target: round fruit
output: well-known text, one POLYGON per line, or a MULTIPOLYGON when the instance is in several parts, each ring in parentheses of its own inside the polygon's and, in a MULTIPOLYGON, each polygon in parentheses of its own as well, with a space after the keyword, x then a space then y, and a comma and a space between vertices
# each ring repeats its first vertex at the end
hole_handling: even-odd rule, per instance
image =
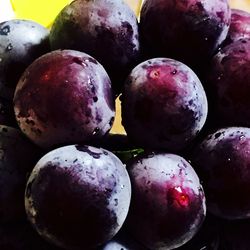
POLYGON ((49 51, 49 39, 48 41, 49 32, 46 28, 35 22, 28 20, 12 20, 0 23, 0 96, 12 102, 16 85, 21 75, 27 66, 35 60, 36 58, 49 51))
POLYGON ((248 197, 250 190, 250 128, 236 127, 227 128, 218 130, 204 139, 202 143, 193 151, 192 162, 200 177, 206 194, 208 209, 210 212, 220 217, 230 219, 241 219, 250 217, 250 201, 248 197))
POLYGON ((192 238, 198 231, 205 217, 206 210, 204 193, 198 177, 189 163, 183 158, 177 155, 162 153, 150 154, 142 155, 135 158, 128 166, 133 192, 130 209, 128 217, 128 227, 135 237, 143 244, 150 249, 155 250, 174 249, 184 244, 192 238))
POLYGON ((207 115, 207 100, 206 95, 200 81, 192 70, 188 67, 180 62, 171 59, 163 58, 157 58, 143 62, 133 69, 126 82, 122 96, 122 122, 129 138, 136 144, 145 148, 162 149, 172 151, 178 151, 185 148, 188 144, 198 133, 202 128, 205 122, 207 115))
POLYGON ((53 49, 73 49, 85 52, 96 58, 104 67, 107 71, 112 81, 113 86, 116 92, 120 91, 124 80, 132 67, 134 66, 138 59, 139 53, 139 49, 138 26, 137 19, 134 13, 124 1, 120 0, 76 0, 62 10, 57 17, 52 27, 50 35, 50 42, 53 49))
POLYGON ((114 117, 115 104, 111 88, 110 80, 104 68, 92 57, 84 53, 71 50, 58 50, 47 54, 39 58, 29 66, 21 78, 17 86, 14 99, 14 107, 17 120, 22 130, 33 142, 42 147, 47 148, 58 145, 82 142, 92 141, 101 137, 109 131, 113 123, 114 117))
POLYGON ((23 221, 19 221, 15 223, 0 224, 0 249, 3 250, 62 250, 60 247, 60 249, 54 246, 49 244, 40 237, 33 229, 28 221, 24 220, 23 221))
POLYGON ((5 125, 10 126, 17 127, 17 125, 13 108, 13 102, 0 97, 0 123, 1 125, 5 125))
POLYGON ((45 155, 36 165, 27 183, 25 198, 25 205, 28 218, 41 236, 62 248, 78 250, 94 248, 110 240, 118 231, 121 227, 127 215, 130 203, 131 191, 129 176, 124 166, 116 156, 107 150, 87 146, 73 145, 56 149, 45 155))
POLYGON ((30 173, 35 163, 39 159, 39 154, 37 150, 23 135, 19 130, 6 126, 0 125, 0 223, 17 221, 19 219, 25 217, 25 212, 23 199, 24 195, 27 175, 30 173))
POLYGON ((250 99, 248 94, 250 90, 250 41, 245 39, 241 39, 223 48, 218 54, 214 56, 212 63, 207 75, 207 92, 212 102, 210 103, 211 107, 211 116, 215 127, 217 128, 231 126, 250 126, 250 99))
POLYGON ((140 33, 144 52, 151 57, 157 57, 162 56, 177 59, 195 69, 198 68, 210 59, 218 47, 224 40, 227 34, 230 22, 231 11, 227 0, 187 0, 183 1, 177 0, 166 1, 160 0, 145 0, 142 7, 140 17, 140 33))
POLYGON ((242 38, 247 39, 249 39, 250 37, 250 13, 249 13, 245 11, 236 9, 232 9, 231 14, 231 21, 230 26, 227 37, 223 44, 224 46, 232 43, 242 38))

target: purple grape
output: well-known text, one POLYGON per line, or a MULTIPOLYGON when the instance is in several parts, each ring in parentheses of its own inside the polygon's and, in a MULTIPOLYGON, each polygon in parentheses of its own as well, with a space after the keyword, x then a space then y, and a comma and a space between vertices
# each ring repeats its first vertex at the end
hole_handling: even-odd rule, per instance
POLYGON ((244 39, 249 39, 250 37, 250 13, 247 12, 242 10, 236 9, 232 9, 231 14, 231 22, 227 37, 223 44, 224 46, 235 42, 236 41, 243 38, 244 39))
POLYGON ((220 248, 218 249, 229 250, 248 250, 249 248, 250 242, 249 235, 250 225, 250 221, 249 219, 247 220, 235 220, 231 221, 225 220, 220 222, 220 237, 221 241, 220 248))
POLYGON ((10 224, 10 223, 4 225, 0 224, 0 249, 3 250, 60 250, 61 248, 60 249, 52 245, 50 245, 41 238, 32 228, 30 224, 26 221, 22 221, 14 223, 10 224))
POLYGON ((0 223, 6 223, 19 220, 21 218, 25 217, 25 212, 23 199, 25 190, 27 176, 31 171, 35 163, 39 158, 39 153, 36 147, 27 140, 19 130, 6 126, 0 125, 0 223))
POLYGON ((78 250, 94 248, 110 240, 118 231, 121 227, 127 215, 130 203, 131 189, 129 177, 125 167, 117 157, 109 151, 102 149, 88 146, 72 145, 59 148, 50 152, 42 158, 40 160, 35 167, 27 183, 25 198, 25 205, 28 218, 34 227, 42 237, 60 247, 71 250, 71 249, 78 250))
MULTIPOLYGON (((212 216, 208 213, 201 227, 198 232, 192 239, 182 246, 177 249, 180 250, 222 250, 220 241, 221 241, 220 237, 221 233, 220 228, 220 222, 217 217, 212 216)), ((223 250, 225 250, 224 247, 223 250)))
POLYGON ((127 166, 131 180, 133 193, 132 194, 131 204, 128 217, 128 225, 129 229, 136 239, 150 249, 154 250, 173 249, 181 246, 191 239, 198 231, 204 219, 206 211, 204 193, 198 177, 189 163, 183 158, 176 155, 164 153, 150 154, 138 156, 127 166))
POLYGON ((17 20, 15 19, 0 23, 0 96, 10 101, 12 101, 16 85, 21 75, 27 66, 31 63, 37 58, 50 50, 49 41, 49 33, 48 29, 37 23, 30 20, 17 20))
POLYGON ((29 66, 21 78, 17 86, 14 99, 14 105, 16 117, 22 130, 33 142, 42 147, 46 148, 73 143, 93 141, 99 139, 109 131, 113 123, 115 111, 115 105, 109 77, 104 69, 93 57, 81 52, 70 50, 58 50, 47 54, 39 58, 29 66))
POLYGON ((150 57, 157 57, 162 56, 176 59, 194 68, 199 68, 201 64, 209 60, 226 37, 229 28, 231 12, 227 0, 187 0, 183 1, 177 0, 168 1, 164 0, 145 0, 140 13, 140 33, 144 52, 150 57))
POLYGON ((1 125, 5 125, 14 127, 18 127, 17 123, 16 122, 15 116, 13 108, 13 102, 0 97, 0 123, 1 125))
POLYGON ((93 0, 76 0, 64 8, 57 17, 52 27, 50 35, 50 42, 53 49, 74 49, 85 52, 96 58, 105 68, 111 78, 113 86, 116 92, 120 91, 123 82, 130 70, 137 62, 139 55, 138 24, 136 16, 126 3, 121 0, 101 0, 97 1, 93 0))
POLYGON ((149 250, 140 244, 136 241, 134 239, 123 227, 119 232, 114 238, 98 249, 99 250, 149 250))
POLYGON ((192 70, 188 67, 180 62, 171 59, 163 58, 156 58, 144 62, 135 67, 128 77, 122 96, 122 122, 127 133, 132 142, 138 145, 146 148, 161 149, 172 151, 178 151, 184 149, 188 144, 198 133, 202 128, 205 122, 207 115, 207 102, 206 95, 200 81, 192 70))
POLYGON ((250 191, 250 128, 236 127, 228 127, 230 128, 220 129, 206 137, 201 144, 197 146, 193 152, 192 159, 193 166, 194 166, 202 181, 207 200, 208 210, 215 215, 223 218, 232 219, 241 219, 250 217, 250 200, 247 198, 250 191))
POLYGON ((210 113, 215 127, 240 126, 250 126, 250 99, 248 94, 250 90, 250 41, 243 39, 241 39, 223 48, 214 58, 212 62, 211 67, 207 75, 207 87, 209 95, 211 108, 210 113))

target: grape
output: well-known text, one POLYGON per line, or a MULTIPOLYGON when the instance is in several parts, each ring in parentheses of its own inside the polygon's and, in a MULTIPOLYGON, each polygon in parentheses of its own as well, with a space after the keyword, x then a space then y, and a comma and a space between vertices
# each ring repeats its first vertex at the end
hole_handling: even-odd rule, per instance
POLYGON ((210 212, 217 216, 228 219, 238 219, 249 218, 250 214, 250 200, 247 198, 250 191, 250 157, 249 153, 250 149, 250 129, 241 127, 229 127, 227 128, 220 129, 206 137, 201 144, 198 145, 193 152, 192 157, 192 163, 200 177, 206 194, 208 209, 210 212))
POLYGON ((36 144, 44 148, 48 148, 73 143, 87 142, 99 139, 109 131, 113 123, 115 111, 115 104, 111 89, 110 80, 104 68, 92 57, 84 53, 71 50, 57 50, 44 55, 31 64, 25 72, 18 83, 14 99, 14 107, 17 120, 23 132, 36 144))
POLYGON ((141 36, 143 52, 149 57, 167 57, 176 59, 186 64, 194 69, 198 68, 210 59, 213 54, 226 37, 229 28, 231 12, 227 0, 187 0, 183 1, 177 0, 168 1, 164 0, 145 0, 140 13, 140 36, 141 36))
POLYGON ((206 95, 200 81, 192 70, 188 67, 180 62, 171 59, 163 58, 155 58, 144 62, 135 67, 127 79, 122 96, 122 122, 130 140, 137 145, 147 148, 158 149, 162 149, 175 152, 184 149, 188 144, 198 133, 202 128, 205 122, 207 115, 207 100, 206 95))
POLYGON ((148 250, 142 245, 141 245, 131 237, 127 231, 122 228, 119 232, 112 240, 108 242, 100 248, 97 249, 99 250, 148 250))
POLYGON ((133 190, 130 208, 128 218, 128 227, 134 237, 147 247, 153 250, 174 249, 184 244, 192 238, 199 229, 204 219, 206 211, 204 193, 198 177, 189 163, 183 158, 174 154, 160 153, 149 153, 138 156, 131 162, 127 166, 131 180, 132 190, 133 190))
POLYGON ((106 150, 89 146, 76 145, 72 145, 59 148, 52 151, 42 157, 35 167, 28 181, 25 196, 25 206, 28 217, 33 226, 42 237, 60 247, 67 249, 81 250, 93 248, 105 243, 115 235, 121 227, 127 215, 130 203, 131 189, 129 177, 125 167, 115 155, 106 150))
POLYGON ((15 127, 17 127, 17 122, 16 124, 15 116, 13 108, 13 102, 0 97, 0 123, 1 125, 5 125, 15 127))
POLYGON ((212 101, 210 103, 211 115, 214 127, 217 128, 231 126, 250 126, 250 100, 248 94, 250 90, 250 41, 245 39, 241 39, 225 47, 214 57, 210 68, 207 74, 206 86, 209 97, 212 101))
POLYGON ((31 226, 28 222, 24 220, 25 221, 21 221, 14 223, 9 223, 4 225, 0 224, 0 249, 3 250, 60 250, 61 248, 60 249, 52 245, 50 245, 46 242, 33 230, 31 226))
MULTIPOLYGON (((220 243, 221 238, 220 237, 221 233, 220 228, 220 222, 217 217, 212 216, 208 213, 200 229, 196 235, 189 241, 178 249, 179 250, 221 250, 223 249, 219 248, 221 246, 220 243)), ((224 247, 223 250, 225 250, 224 247)))
POLYGON ((30 173, 35 163, 39 157, 40 153, 34 145, 29 142, 22 134, 19 130, 6 126, 0 124, 0 223, 10 222, 19 220, 21 218, 25 217, 25 212, 23 198, 25 190, 26 180, 27 175, 30 173))
POLYGON ((50 50, 49 41, 49 30, 37 23, 30 20, 19 20, 15 19, 0 23, 0 97, 4 98, 10 101, 12 101, 16 85, 21 75, 27 66, 31 63, 38 57, 50 50))
POLYGON ((64 8, 57 17, 52 27, 50 35, 50 42, 53 49, 74 49, 88 53, 97 59, 104 67, 107 71, 112 81, 113 86, 116 92, 119 92, 122 86, 124 80, 132 67, 134 66, 138 59, 139 55, 139 49, 138 26, 137 19, 134 13, 124 1, 120 0, 101 0, 97 1, 93 0, 76 0, 64 8))
POLYGON ((231 22, 227 37, 223 44, 223 46, 233 43, 238 40, 243 38, 245 39, 249 39, 250 37, 250 13, 249 13, 245 11, 236 9, 232 9, 231 14, 231 22))
POLYGON ((222 220, 220 224, 220 238, 221 240, 220 249, 227 250, 248 250, 250 242, 249 235, 250 226, 250 222, 249 219, 247 220, 231 220, 233 221, 226 220, 222 220))

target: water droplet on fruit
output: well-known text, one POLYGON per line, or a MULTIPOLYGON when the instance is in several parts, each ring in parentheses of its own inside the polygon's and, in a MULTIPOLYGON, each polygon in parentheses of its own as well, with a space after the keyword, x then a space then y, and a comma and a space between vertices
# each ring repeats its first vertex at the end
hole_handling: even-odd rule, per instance
POLYGON ((4 26, 0 31, 0 35, 8 35, 8 34, 10 31, 10 26, 8 25, 4 26))
POLYGON ((123 189, 125 186, 126 185, 121 185, 121 189, 123 189))
POLYGON ((88 84, 90 87, 91 92, 94 94, 95 94, 95 87, 90 78, 88 78, 88 84))
POLYGON ((88 66, 87 65, 83 60, 77 57, 75 57, 74 59, 73 57, 73 62, 74 62, 84 67, 88 66))
POLYGON ((207 41, 208 41, 208 38, 206 36, 204 40, 207 41))
POLYGON ((2 58, 0 58, 0 63, 2 60, 2 58))
POLYGON ((97 127, 96 127, 93 132, 92 135, 95 135, 101 130, 97 127))
POLYGON ((239 140, 243 140, 245 137, 246 136, 242 135, 239 137, 239 140))
POLYGON ((230 162, 231 160, 231 158, 228 158, 227 161, 230 162))
POLYGON ((8 44, 7 48, 6 46, 6 51, 11 51, 13 48, 12 44, 8 44))
POLYGON ((174 75, 178 72, 177 71, 176 69, 172 71, 171 74, 174 75))

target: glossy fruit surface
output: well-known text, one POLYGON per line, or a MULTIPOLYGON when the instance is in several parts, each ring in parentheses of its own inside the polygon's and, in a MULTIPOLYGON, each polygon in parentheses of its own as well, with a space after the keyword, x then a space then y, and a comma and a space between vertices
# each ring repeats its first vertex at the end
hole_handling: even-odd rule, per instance
POLYGON ((76 0, 64 8, 57 17, 52 27, 50 35, 50 42, 53 49, 73 49, 85 52, 96 58, 104 67, 107 71, 112 81, 113 86, 116 92, 120 91, 124 80, 132 67, 134 66, 138 59, 139 53, 139 43, 137 19, 134 13, 124 1, 120 0, 101 0, 97 1, 91 0, 76 0))
POLYGON ((49 41, 48 39, 49 33, 48 29, 37 23, 30 20, 19 20, 15 19, 0 23, 0 96, 10 101, 12 101, 16 85, 21 75, 27 66, 35 60, 36 58, 49 51, 49 41))
POLYGON ((122 122, 130 140, 135 144, 142 147, 156 149, 162 149, 174 152, 184 149, 193 138, 197 135, 204 125, 207 115, 207 100, 205 92, 200 81, 196 75, 190 68, 178 61, 165 58, 155 58, 144 62, 135 67, 128 77, 124 89, 122 96, 122 122))
POLYGON ((250 191, 250 170, 249 166, 250 158, 249 154, 250 148, 250 129, 241 127, 228 127, 230 128, 220 129, 206 137, 200 145, 194 150, 192 158, 192 163, 200 177, 206 194, 208 210, 212 213, 220 217, 228 219, 242 219, 249 218, 250 214, 250 202, 248 198, 248 194, 250 191))
POLYGON ((231 14, 231 21, 230 26, 226 40, 223 42, 223 46, 230 44, 242 38, 247 39, 249 39, 250 37, 250 13, 245 11, 236 9, 232 9, 231 14))
POLYGON ((110 80, 105 70, 93 57, 81 52, 70 50, 57 50, 42 56, 28 67, 19 82, 15 93, 14 102, 14 107, 17 120, 22 130, 33 142, 42 147, 49 148, 59 145, 81 142, 88 142, 99 138, 106 134, 110 129, 113 123, 115 111, 114 100, 111 88, 110 80))
POLYGON ((147 247, 153 250, 174 249, 184 244, 192 238, 198 231, 204 219, 206 211, 204 193, 198 177, 189 163, 183 158, 176 155, 164 153, 139 155, 127 166, 129 173, 133 190, 131 204, 128 217, 128 226, 130 231, 135 237, 139 241, 147 247))
POLYGON ((220 127, 235 126, 250 126, 250 100, 248 94, 250 90, 250 42, 246 39, 241 39, 225 47, 214 56, 211 66, 207 73, 207 83, 206 87, 208 91, 209 98, 212 99, 210 103, 214 126, 218 128, 220 127))
POLYGON ((150 57, 157 57, 161 56, 177 59, 195 69, 198 68, 210 59, 213 54, 226 37, 230 22, 231 11, 227 0, 187 0, 183 1, 175 0, 170 1, 160 0, 145 0, 142 7, 140 15, 140 32, 144 53, 150 57))
POLYGON ((0 223, 11 222, 19 220, 21 218, 25 217, 24 203, 23 200, 27 178, 27 175, 31 172, 34 165, 39 158, 39 153, 34 145, 27 140, 19 130, 6 126, 0 125, 0 193, 0 223))
POLYGON ((36 165, 27 183, 25 198, 25 206, 28 217, 33 226, 43 238, 65 249, 88 249, 96 247, 110 240, 118 231, 121 227, 127 215, 130 203, 131 189, 130 182, 127 171, 119 159, 109 151, 103 149, 87 146, 73 145, 56 149, 45 155, 36 165))

